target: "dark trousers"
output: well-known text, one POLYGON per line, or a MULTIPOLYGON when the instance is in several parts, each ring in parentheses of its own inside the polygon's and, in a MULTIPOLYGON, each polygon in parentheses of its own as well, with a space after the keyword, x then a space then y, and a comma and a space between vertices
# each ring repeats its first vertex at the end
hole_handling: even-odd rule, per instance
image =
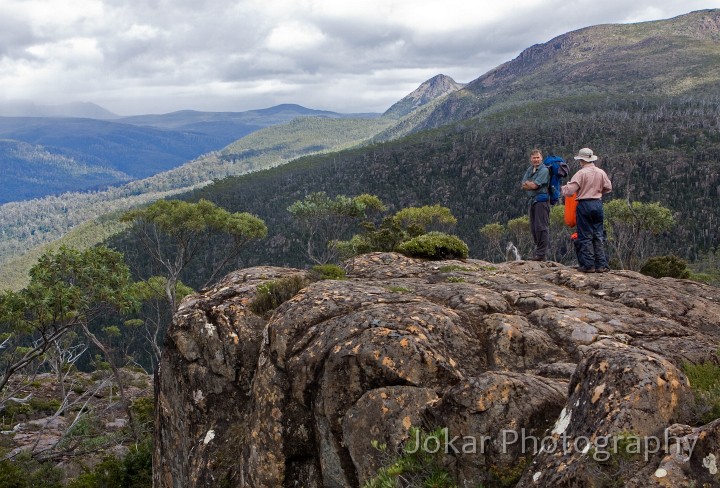
POLYGON ((549 227, 550 205, 548 201, 543 202, 534 202, 530 205, 529 216, 531 232, 535 246, 535 252, 534 257, 539 258, 545 258, 548 250, 549 236, 549 227))
POLYGON ((576 213, 577 221, 578 245, 579 249, 578 258, 579 265, 585 268, 595 268, 597 269, 609 267, 603 245, 603 241, 605 236, 603 223, 604 215, 602 200, 597 199, 595 200, 579 200, 576 213))

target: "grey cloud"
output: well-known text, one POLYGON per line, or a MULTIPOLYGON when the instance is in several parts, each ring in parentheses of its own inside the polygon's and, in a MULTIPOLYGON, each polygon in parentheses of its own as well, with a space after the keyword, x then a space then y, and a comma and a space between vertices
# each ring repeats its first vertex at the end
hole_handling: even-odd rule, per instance
POLYGON ((39 40, 28 25, 11 16, 0 16, 0 56, 11 56, 14 58, 31 58, 24 50, 28 47, 34 44, 39 40))
MULTIPOLYGON (((232 105, 238 109, 262 107, 258 103, 293 102, 327 108, 355 105, 356 111, 383 110, 392 104, 396 91, 407 87, 409 92, 426 79, 411 80, 408 73, 427 73, 427 78, 441 72, 466 83, 512 58, 531 45, 547 41, 565 32, 589 25, 633 19, 660 2, 643 0, 629 4, 624 0, 549 0, 494 23, 446 32, 427 33, 416 31, 389 18, 364 19, 328 17, 321 11, 302 11, 274 18, 263 12, 261 3, 221 0, 200 4, 195 0, 154 0, 143 2, 104 0, 105 17, 101 19, 81 18, 72 24, 41 35, 58 39, 80 36, 96 38, 104 59, 96 65, 74 66, 74 73, 57 73, 58 78, 67 79, 66 87, 77 86, 78 94, 66 93, 68 99, 84 100, 85 93, 92 92, 94 102, 103 103, 102 85, 107 85, 113 92, 104 99, 125 108, 132 105, 121 101, 123 90, 130 89, 135 97, 146 85, 156 98, 136 103, 140 107, 205 108, 232 105), (270 49, 266 42, 273 28, 288 21, 315 26, 325 37, 315 46, 283 53, 270 49), (157 93, 163 85, 173 89, 188 86, 187 93, 207 92, 194 106, 191 98, 160 100, 157 93), (283 93, 257 95, 252 84, 274 80, 283 84, 283 93), (239 88, 225 104, 221 98, 227 94, 212 91, 217 83, 235 83, 239 88), (151 26, 157 34, 151 38, 133 37, 128 34, 138 26, 151 26)), ((4 16, 0 21, 0 57, 29 57, 24 48, 41 41, 29 26, 4 16)), ((660 4, 668 16, 692 8, 680 0, 666 0, 660 4)))

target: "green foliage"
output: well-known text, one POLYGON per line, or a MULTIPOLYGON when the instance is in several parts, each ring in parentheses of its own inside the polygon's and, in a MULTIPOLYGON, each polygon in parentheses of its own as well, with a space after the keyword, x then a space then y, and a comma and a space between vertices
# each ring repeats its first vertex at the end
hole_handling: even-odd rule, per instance
POLYGON ((305 234, 305 248, 308 258, 319 264, 325 264, 337 260, 340 252, 335 245, 342 238, 362 219, 367 218, 370 212, 384 211, 385 207, 377 196, 365 194, 352 198, 340 194, 331 199, 325 192, 316 192, 308 195, 303 199, 295 202, 287 208, 288 212, 299 222, 305 234))
POLYGON ((319 279, 342 280, 346 278, 346 273, 344 269, 337 265, 331 264, 327 264, 323 265, 315 265, 311 268, 313 272, 319 274, 319 279))
MULTIPOLYGON (((402 209, 391 216, 384 217, 379 227, 371 222, 363 222, 363 233, 354 235, 349 241, 336 241, 334 245, 343 259, 370 252, 387 252, 394 251, 403 252, 400 247, 413 239, 426 235, 431 228, 445 228, 455 225, 457 221, 448 208, 436 205, 417 207, 410 207, 402 209)), ((431 239, 425 238, 408 246, 409 253, 423 245, 432 245, 431 239)), ((433 242, 439 244, 440 240, 436 237, 433 242)), ((443 249, 438 249, 435 254, 442 253, 443 249)), ((445 235, 433 230, 435 235, 445 235)), ((422 252, 417 257, 425 257, 422 252)))
MULTIPOLYGON (((153 276, 145 280, 139 281, 132 284, 130 291, 136 299, 140 301, 161 300, 165 299, 165 290, 167 283, 167 278, 162 276, 153 276)), ((175 297, 179 300, 194 292, 193 289, 185 285, 182 281, 178 281, 175 285, 175 297)))
POLYGON ((664 256, 658 256, 650 258, 642 267, 640 271, 642 274, 656 278, 667 277, 686 279, 691 278, 691 272, 687 268, 687 262, 674 255, 668 255, 664 256))
POLYGON ((671 229, 675 223, 672 211, 658 203, 647 203, 636 201, 630 203, 625 200, 617 199, 607 202, 604 207, 609 244, 620 267, 629 269, 638 270, 647 257, 653 250, 656 236, 671 229))
POLYGON ((148 439, 132 447, 124 458, 117 458, 113 456, 108 456, 92 470, 82 474, 68 484, 68 488, 152 488, 152 440, 148 439))
POLYGON ((521 256, 527 256, 533 251, 530 229, 530 223, 528 214, 508 220, 506 226, 509 240, 516 246, 521 256))
POLYGON ((450 259, 463 259, 467 258, 469 250, 467 245, 460 239, 456 236, 433 231, 427 234, 423 234, 401 244, 397 248, 398 251, 409 256, 435 260, 450 259))
POLYGON ((149 254, 152 260, 164 270, 166 280, 165 293, 170 309, 174 311, 177 307, 178 301, 176 285, 188 264, 196 258, 200 250, 208 243, 212 243, 212 253, 204 260, 207 268, 203 274, 206 279, 202 286, 208 286, 221 270, 238 255, 243 246, 249 241, 267 236, 267 227, 262 220, 246 212, 238 212, 232 213, 207 200, 201 199, 196 204, 179 200, 159 200, 145 208, 127 212, 122 216, 121 221, 136 223, 135 230, 145 247, 143 251, 149 254))
POLYGON ((447 442, 447 429, 440 428, 428 433, 411 425, 408 432, 409 440, 401 450, 395 455, 388 453, 387 446, 376 441, 372 441, 373 447, 389 457, 384 466, 378 471, 376 475, 364 484, 362 488, 395 488, 401 486, 408 486, 428 488, 457 488, 455 482, 444 467, 443 460, 444 451, 443 447, 447 442))
POLYGON ((150 397, 141 397, 134 400, 130 408, 132 409, 135 420, 149 432, 153 432, 154 422, 154 400, 150 397))
POLYGON ((257 286, 256 295, 249 304, 249 308, 255 313, 259 315, 265 315, 293 297, 302 289, 310 284, 310 279, 301 275, 292 275, 265 282, 257 286))
POLYGON ((485 258, 491 261, 495 261, 498 256, 502 259, 504 259, 504 251, 501 243, 506 232, 505 226, 497 222, 487 224, 480 228, 479 232, 483 236, 486 252, 485 258))
POLYGON ((688 362, 684 362, 682 368, 689 381, 696 398, 696 406, 700 420, 703 424, 708 423, 720 417, 720 367, 715 363, 707 361, 699 364, 695 364, 688 362))
POLYGON ((690 265, 692 276, 691 274, 691 279, 703 282, 717 286, 720 285, 720 251, 716 250, 710 250, 700 254, 694 262, 690 265))
POLYGON ((231 213, 209 201, 202 199, 196 203, 192 203, 179 200, 159 200, 145 208, 126 212, 120 220, 124 222, 137 222, 153 224, 160 231, 183 242, 201 232, 207 232, 226 233, 237 239, 245 240, 264 237, 267 233, 267 228, 262 220, 247 213, 231 213))
POLYGON ((412 207, 404 208, 397 212, 392 218, 395 224, 406 231, 410 237, 416 237, 427 232, 431 229, 453 226, 457 224, 457 220, 452 214, 449 208, 437 204, 432 206, 412 207))
POLYGON ((6 459, 0 460, 0 485, 4 488, 64 488, 64 474, 62 470, 54 466, 51 462, 41 463, 35 460, 26 454, 21 454, 14 459, 6 459))
POLYGON ((121 254, 104 247, 98 247, 81 251, 64 247, 56 252, 44 254, 30 272, 30 285, 18 292, 8 291, 0 294, 0 326, 11 334, 0 355, 0 365, 4 375, 0 379, 0 390, 4 387, 10 377, 41 357, 55 340, 59 339, 76 327, 85 326, 96 318, 115 312, 126 312, 135 307, 136 303, 129 292, 131 281, 129 270, 121 254))
MULTIPOLYGON (((60 235, 60 229, 52 231, 58 233, 57 238, 51 242, 32 247, 29 251, 14 249, 13 257, 7 256, 2 260, 2 239, 0 239, 0 285, 0 290, 7 289, 18 291, 29 284, 29 271, 37 262, 42 255, 51 252, 55 252, 62 247, 74 248, 80 250, 87 249, 98 245, 108 238, 121 232, 129 226, 116 220, 99 218, 77 225, 69 230, 64 229, 65 233, 60 235)), ((20 246, 23 241, 28 247, 32 246, 33 239, 41 239, 44 233, 39 230, 31 235, 25 235, 19 229, 7 232, 5 241, 5 246, 15 248, 20 246), (13 242, 13 239, 22 242, 13 242)), ((43 232, 56 225, 62 228, 70 219, 57 219, 52 222, 45 222, 41 224, 43 232)), ((52 215, 47 215, 44 212, 34 218, 52 219, 52 215)), ((27 216, 17 225, 27 226, 27 216)), ((74 218, 79 218, 77 214, 73 214, 74 218)))

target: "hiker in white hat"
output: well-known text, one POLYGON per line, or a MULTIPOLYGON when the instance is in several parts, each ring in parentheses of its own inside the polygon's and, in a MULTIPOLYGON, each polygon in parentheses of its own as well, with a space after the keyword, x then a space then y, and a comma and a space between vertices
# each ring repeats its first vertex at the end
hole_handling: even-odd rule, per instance
POLYGON ((607 257, 603 247, 603 240, 605 235, 603 223, 604 215, 602 201, 602 195, 612 190, 612 184, 606 173, 601 169, 596 167, 594 163, 598 158, 590 148, 581 148, 573 159, 580 161, 581 168, 572 178, 570 182, 562 187, 561 192, 563 196, 569 196, 576 193, 577 205, 576 217, 578 238, 578 253, 579 271, 587 273, 609 271, 607 257))

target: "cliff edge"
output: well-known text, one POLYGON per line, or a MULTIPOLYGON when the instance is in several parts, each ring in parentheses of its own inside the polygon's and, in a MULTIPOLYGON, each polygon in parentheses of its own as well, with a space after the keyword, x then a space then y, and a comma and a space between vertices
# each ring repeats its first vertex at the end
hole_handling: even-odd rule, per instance
POLYGON ((685 280, 650 278, 628 270, 586 275, 556 263, 520 262, 494 264, 477 260, 429 262, 391 253, 376 253, 358 257, 348 279, 315 281, 264 318, 248 308, 261 284, 282 277, 307 275, 305 271, 261 266, 232 272, 213 288, 184 299, 168 332, 156 385, 155 487, 356 487, 371 479, 392 452, 408 440, 413 425, 428 431, 445 427, 443 466, 459 486, 575 487, 580 486, 718 486, 716 458, 720 456, 720 420, 703 425, 698 420, 701 407, 682 368, 684 364, 718 363, 720 289, 685 280), (372 441, 388 444, 386 453, 372 447, 372 441))

